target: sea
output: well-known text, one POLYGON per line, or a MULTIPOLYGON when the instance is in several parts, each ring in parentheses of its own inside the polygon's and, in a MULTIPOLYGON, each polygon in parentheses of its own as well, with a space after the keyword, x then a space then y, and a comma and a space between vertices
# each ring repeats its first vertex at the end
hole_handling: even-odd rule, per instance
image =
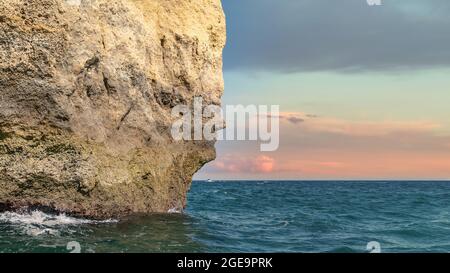
POLYGON ((216 253, 229 252, 253 252, 355 253, 376 252, 396 253, 401 252, 450 252, 450 182, 428 181, 216 181, 212 182, 194 181, 188 197, 188 205, 185 211, 158 215, 136 216, 123 220, 111 219, 103 221, 75 218, 63 214, 57 215, 48 214, 41 211, 11 212, 0 213, 0 252, 36 252, 40 253, 71 252, 112 253, 159 252, 212 252, 216 253))

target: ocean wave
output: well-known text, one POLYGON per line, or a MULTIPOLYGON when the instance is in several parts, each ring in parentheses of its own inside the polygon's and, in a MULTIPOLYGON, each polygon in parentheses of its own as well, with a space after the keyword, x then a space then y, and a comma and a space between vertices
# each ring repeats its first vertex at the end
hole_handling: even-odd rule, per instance
POLYGON ((11 224, 22 230, 26 234, 31 236, 46 235, 59 235, 59 227, 92 224, 100 224, 115 223, 119 221, 111 219, 107 220, 94 220, 71 217, 63 213, 59 214, 50 214, 37 210, 32 211, 20 212, 6 212, 0 213, 0 224, 11 224))
POLYGON ((50 214, 36 210, 22 213, 14 212, 6 212, 0 213, 0 222, 6 223, 17 224, 28 224, 48 226, 71 225, 90 224, 113 223, 117 222, 117 220, 110 219, 108 220, 94 220, 79 218, 72 217, 67 215, 63 213, 59 214, 50 214))
POLYGON ((182 214, 183 212, 183 210, 181 209, 176 208, 172 208, 168 210, 167 213, 172 214, 182 214))

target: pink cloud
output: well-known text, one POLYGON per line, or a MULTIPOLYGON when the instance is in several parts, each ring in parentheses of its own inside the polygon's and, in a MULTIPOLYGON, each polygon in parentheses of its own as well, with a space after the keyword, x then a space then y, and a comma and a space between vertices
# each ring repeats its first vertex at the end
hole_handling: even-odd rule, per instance
POLYGON ((326 179, 330 178, 349 179, 372 178, 376 179, 391 178, 450 178, 450 137, 446 132, 444 127, 437 123, 425 121, 357 121, 311 115, 299 112, 285 112, 280 114, 280 149, 271 153, 260 153, 258 142, 223 142, 218 145, 218 159, 205 167, 204 177, 230 178, 293 179, 326 179))
POLYGON ((213 170, 223 172, 223 171, 237 173, 243 173, 247 172, 254 173, 269 173, 274 171, 275 165, 275 160, 269 156, 261 155, 256 157, 252 157, 239 155, 228 155, 224 156, 212 163, 213 170))

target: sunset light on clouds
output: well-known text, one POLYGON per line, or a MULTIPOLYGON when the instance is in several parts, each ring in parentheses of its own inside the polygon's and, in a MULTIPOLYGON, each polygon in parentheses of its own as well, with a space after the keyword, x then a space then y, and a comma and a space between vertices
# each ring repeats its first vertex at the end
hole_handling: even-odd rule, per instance
POLYGON ((206 167, 204 171, 208 177, 234 179, 242 178, 249 179, 263 178, 274 179, 281 177, 285 179, 330 179, 414 179, 423 178, 442 179, 450 176, 450 136, 440 133, 441 125, 435 122, 425 121, 396 122, 392 121, 368 122, 358 122, 290 112, 280 114, 280 147, 278 151, 270 153, 260 153, 257 144, 249 141, 233 142, 227 142, 223 141, 218 144, 218 159, 206 167))
POLYGON ((217 160, 207 165, 196 175, 196 179, 426 179, 450 179, 450 77, 449 35, 450 19, 443 10, 448 2, 439 0, 425 1, 412 0, 386 1, 381 9, 374 9, 357 0, 331 1, 325 10, 317 1, 283 1, 283 5, 272 6, 269 0, 225 1, 224 7, 229 19, 228 32, 228 45, 225 51, 225 82, 224 105, 280 105, 280 144, 277 152, 261 153, 257 142, 245 141, 220 141, 217 145, 217 160), (274 20, 263 20, 269 11, 274 20), (262 22, 263 26, 255 26, 254 21, 262 22))

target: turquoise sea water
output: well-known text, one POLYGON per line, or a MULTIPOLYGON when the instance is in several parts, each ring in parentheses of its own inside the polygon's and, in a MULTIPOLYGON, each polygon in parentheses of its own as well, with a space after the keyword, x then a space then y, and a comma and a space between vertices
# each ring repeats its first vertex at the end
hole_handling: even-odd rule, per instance
POLYGON ((0 214, 0 252, 68 252, 67 243, 74 241, 79 244, 81 252, 362 252, 366 252, 367 243, 375 241, 380 244, 382 252, 450 252, 450 182, 287 182, 240 181, 236 182, 194 182, 189 197, 188 207, 183 214, 157 215, 131 218, 126 221, 116 221, 96 222, 59 215, 50 215, 37 211, 21 214, 5 212, 0 214))

